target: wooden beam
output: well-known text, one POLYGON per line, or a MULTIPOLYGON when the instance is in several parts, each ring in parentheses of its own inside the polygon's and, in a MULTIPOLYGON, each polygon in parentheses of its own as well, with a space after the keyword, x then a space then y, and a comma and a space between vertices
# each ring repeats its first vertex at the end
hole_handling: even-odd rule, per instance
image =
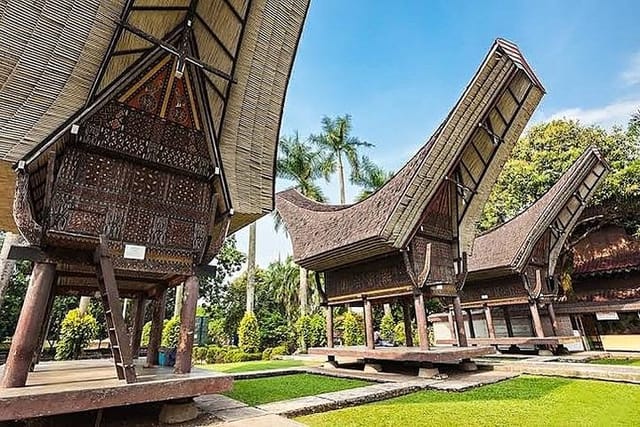
POLYGON ((503 316, 505 321, 507 332, 508 337, 512 337, 514 336, 513 331, 509 309, 509 306, 503 306, 502 311, 503 309, 503 316))
POLYGON ((25 387, 34 352, 37 346, 40 330, 44 321, 45 313, 55 276, 55 264, 35 263, 33 269, 21 311, 4 368, 4 372, 0 388, 25 387))
POLYGON ((140 348, 143 325, 144 325, 144 317, 146 305, 146 300, 142 297, 138 297, 134 306, 134 312, 132 318, 132 324, 130 338, 131 336, 131 348, 132 356, 134 359, 138 357, 140 348))
POLYGON ((457 329, 458 337, 458 343, 460 347, 468 347, 468 343, 465 329, 464 324, 464 319, 462 310, 461 305, 460 297, 456 296, 453 300, 453 304, 455 317, 455 321, 457 329))
POLYGON ((428 329, 426 313, 425 308, 424 298, 424 294, 420 291, 414 295, 414 302, 415 306, 416 320, 418 332, 420 349, 425 350, 429 350, 429 344, 428 329))
POLYGON ((550 318, 553 335, 556 336, 558 335, 558 327, 557 320, 554 307, 552 303, 549 303, 547 306, 548 313, 550 318))
POLYGON ((326 321, 327 343, 327 347, 332 348, 334 345, 334 329, 333 308, 329 304, 326 308, 326 321))
POLYGON ((366 342, 366 347, 369 349, 375 349, 375 343, 373 325, 373 314, 371 301, 365 297, 363 298, 364 310, 365 332, 366 342))
POLYGON ((529 302, 529 306, 532 317, 532 320, 536 337, 544 337, 544 333, 537 305, 537 302, 534 300, 529 302))
POLYGON ((411 317, 411 306, 407 300, 403 300, 403 317, 405 336, 405 343, 407 347, 411 347, 414 345, 413 340, 412 326, 411 317))
POLYGON ((491 311, 491 307, 486 304, 482 307, 484 307, 484 311, 485 317, 487 324, 488 334, 490 338, 494 338, 496 337, 495 333, 495 329, 494 325, 491 311))
POLYGON ((176 357, 175 374, 186 374, 191 372, 193 343, 194 341, 195 323, 198 295, 199 281, 197 276, 190 276, 184 283, 184 291, 183 303, 180 315, 180 333, 176 357))
POLYGON ((466 312, 468 317, 469 325, 469 330, 470 338, 476 338, 475 329, 473 323, 473 319, 471 309, 467 309, 466 312))
POLYGON ((150 333, 145 366, 149 367, 158 365, 158 355, 160 344, 161 346, 162 333, 166 308, 166 296, 167 290, 165 286, 153 302, 152 323, 150 333))

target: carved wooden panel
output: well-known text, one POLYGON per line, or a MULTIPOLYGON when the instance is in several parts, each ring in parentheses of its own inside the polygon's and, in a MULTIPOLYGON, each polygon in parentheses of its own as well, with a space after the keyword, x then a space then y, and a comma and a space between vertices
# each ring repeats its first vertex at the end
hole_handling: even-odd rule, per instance
POLYGON ((335 270, 325 272, 325 280, 327 293, 327 297, 331 298, 358 293, 364 293, 403 286, 411 285, 411 281, 406 271, 403 259, 399 253, 394 253, 383 257, 365 261, 365 262, 335 270))
POLYGON ((465 286, 460 292, 460 296, 463 302, 480 301, 521 297, 527 298, 528 296, 521 279, 518 275, 513 275, 496 279, 490 279, 474 282, 467 282, 465 286), (483 299, 482 295, 487 295, 489 299, 483 299))

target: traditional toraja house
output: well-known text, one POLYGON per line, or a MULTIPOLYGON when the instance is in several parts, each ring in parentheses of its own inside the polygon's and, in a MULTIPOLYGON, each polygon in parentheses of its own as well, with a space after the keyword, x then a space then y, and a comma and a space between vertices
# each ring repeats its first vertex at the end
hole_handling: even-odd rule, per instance
POLYGON ((609 225, 592 233, 573 247, 572 291, 565 292, 556 306, 559 333, 570 334, 578 334, 584 337, 586 349, 597 350, 640 351, 640 240, 629 235, 621 226, 609 225))
MULTIPOLYGON (((597 150, 593 147, 586 150, 547 192, 528 208, 507 222, 475 238, 473 257, 469 257, 467 281, 460 293, 462 305, 466 312, 465 325, 469 343, 478 345, 513 346, 536 346, 544 348, 557 348, 565 344, 573 344, 581 339, 560 328, 554 310, 554 302, 560 294, 560 273, 559 258, 587 203, 607 175, 609 166, 597 150)), ((457 343, 454 329, 449 326, 451 314, 431 315, 430 320, 435 323, 436 343, 457 343)))
POLYGON ((476 221, 500 170, 521 132, 544 94, 544 89, 516 46, 500 38, 494 44, 460 99, 446 119, 424 146, 388 183, 366 200, 352 205, 324 205, 307 199, 294 189, 276 194, 276 208, 283 217, 293 244, 294 260, 305 268, 324 273, 328 328, 328 346, 333 347, 333 307, 347 304, 364 306, 367 349, 353 348, 310 349, 311 352, 333 355, 352 355, 373 359, 394 358, 429 362, 462 359, 487 352, 487 348, 465 349, 447 354, 429 351, 424 298, 442 297, 459 304, 457 291, 464 283, 467 270, 467 254, 471 251, 476 221), (419 351, 383 349, 374 350, 372 304, 380 304, 397 299, 415 306, 420 342, 419 351))
POLYGON ((2 387, 23 387, 54 294, 102 295, 118 377, 135 382, 131 348, 138 345, 144 300, 154 300, 153 322, 147 362, 156 364, 167 287, 186 282, 176 373, 189 373, 198 285, 197 273, 211 261, 227 235, 273 210, 274 161, 285 91, 309 1, 305 0, 161 0, 106 1, 88 0, 81 4, 60 3, 37 6, 16 1, 7 6, 0 24, 3 64, 0 74, 0 151, 3 184, 14 179, 7 165, 13 163, 15 170, 15 197, 2 199, 0 214, 6 231, 20 231, 30 246, 13 250, 12 256, 35 260, 34 270, 4 372, 2 387), (119 297, 137 298, 138 308, 133 335, 128 337, 121 313, 119 297), (14 224, 7 220, 13 202, 14 224))

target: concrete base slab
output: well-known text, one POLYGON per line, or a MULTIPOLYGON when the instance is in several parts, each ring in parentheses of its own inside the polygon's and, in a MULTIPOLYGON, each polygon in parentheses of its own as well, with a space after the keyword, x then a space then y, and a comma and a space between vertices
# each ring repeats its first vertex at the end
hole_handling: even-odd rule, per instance
POLYGON ((333 361, 328 361, 324 362, 321 366, 321 368, 328 369, 336 369, 338 368, 338 364, 335 360, 333 361))
POLYGON ((311 396, 307 397, 304 397, 282 401, 264 404, 257 407, 259 409, 269 413, 280 414, 296 414, 305 412, 309 410, 316 411, 326 407, 332 403, 331 401, 317 396, 311 396))
POLYGON ((423 378, 433 378, 440 374, 438 368, 424 368, 420 367, 418 373, 418 377, 423 378))
POLYGON ((223 425, 229 427, 245 427, 249 425, 252 427, 304 427, 305 425, 290 419, 285 418, 274 414, 268 414, 252 418, 238 420, 224 423, 223 425))
POLYGON ((266 412, 262 410, 256 408, 245 406, 247 407, 243 407, 227 409, 215 412, 214 415, 224 421, 228 421, 245 420, 248 418, 258 417, 266 414, 266 412))
POLYGON ((471 361, 464 361, 459 365, 461 370, 468 372, 475 371, 479 370, 478 369, 477 365, 473 362, 471 361))
POLYGON ((175 403, 170 402, 163 404, 159 416, 159 422, 165 424, 176 424, 194 420, 198 415, 198 410, 194 402, 175 403))
POLYGON ((382 364, 366 363, 364 367, 364 372, 367 373, 377 373, 382 372, 382 364))
POLYGON ((230 398, 223 395, 213 395, 206 395, 198 397, 194 399, 196 406, 206 412, 213 412, 227 409, 231 409, 249 406, 244 403, 230 398))
POLYGON ((538 355, 541 356, 553 356, 553 352, 547 349, 541 349, 539 350, 538 351, 538 355))

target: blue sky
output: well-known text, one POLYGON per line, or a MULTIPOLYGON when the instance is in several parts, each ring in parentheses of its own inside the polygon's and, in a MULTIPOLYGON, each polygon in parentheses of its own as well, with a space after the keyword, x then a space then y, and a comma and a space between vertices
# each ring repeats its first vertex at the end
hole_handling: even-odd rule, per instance
MULTIPOLYGON (((640 1, 549 1, 446 1, 314 0, 311 4, 288 90, 282 126, 282 134, 290 134, 297 130, 302 137, 318 131, 321 117, 348 113, 352 115, 355 135, 376 145, 367 152, 374 161, 389 170, 398 170, 431 134, 453 105, 496 37, 504 37, 518 44, 547 89, 547 94, 533 119, 533 123, 557 117, 575 118, 607 127, 626 123, 631 112, 640 109, 640 1)), ((258 222, 257 260, 260 266, 266 267, 270 261, 291 253, 290 243, 284 235, 274 233, 271 216, 258 222)), ((333 203, 338 200, 338 187, 335 181, 323 184, 324 192, 333 203)), ((247 231, 243 230, 237 233, 239 250, 247 251, 247 231)), ((359 191, 351 186, 347 188, 347 198, 352 199, 359 191)), ((291 184, 281 180, 276 183, 279 190, 291 184)))

